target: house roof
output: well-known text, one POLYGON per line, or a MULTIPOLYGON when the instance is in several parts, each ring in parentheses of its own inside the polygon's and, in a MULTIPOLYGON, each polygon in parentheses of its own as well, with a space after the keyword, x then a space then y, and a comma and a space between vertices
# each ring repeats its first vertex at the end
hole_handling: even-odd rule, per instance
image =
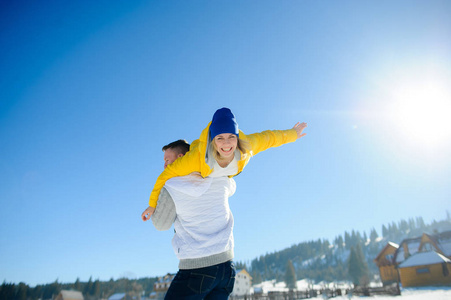
POLYGON ((125 293, 118 293, 114 294, 107 299, 109 300, 119 300, 123 299, 126 295, 125 293))
POLYGON ((68 290, 61 290, 62 299, 82 300, 84 299, 82 293, 78 291, 68 290))
POLYGON ((451 260, 440 254, 434 251, 429 251, 431 252, 418 252, 407 259, 398 266, 400 268, 404 268, 417 266, 430 265, 441 263, 451 263, 451 260))
POLYGON ((382 249, 374 260, 374 261, 378 261, 382 255, 383 254, 384 254, 387 249, 391 247, 391 248, 398 249, 399 247, 399 245, 395 243, 391 242, 388 242, 386 246, 382 249))
POLYGON ((393 242, 390 242, 389 240, 388 244, 395 248, 399 248, 399 245, 393 242))
POLYGON ((158 278, 158 280, 154 283, 168 283, 172 282, 172 281, 175 276, 175 274, 172 274, 168 273, 168 274, 162 277, 158 278))
POLYGON ((237 269, 236 272, 236 274, 242 273, 246 275, 250 278, 252 279, 251 275, 244 269, 237 269))

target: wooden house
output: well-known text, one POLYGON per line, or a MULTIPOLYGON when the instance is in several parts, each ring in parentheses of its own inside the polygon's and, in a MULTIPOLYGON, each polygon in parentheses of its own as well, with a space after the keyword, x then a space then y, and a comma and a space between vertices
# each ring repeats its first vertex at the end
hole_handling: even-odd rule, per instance
POLYGON ((109 297, 108 296, 108 300, 129 300, 132 298, 125 293, 116 293, 114 294, 109 297))
POLYGON ((252 284, 252 278, 249 274, 245 269, 241 269, 236 271, 235 281, 233 290, 231 295, 234 296, 242 296, 249 295, 252 284))
POLYGON ((153 292, 151 298, 154 299, 164 299, 165 295, 169 288, 171 283, 175 276, 175 274, 169 274, 168 272, 168 274, 164 276, 159 278, 154 284, 153 292))
POLYGON ((399 247, 400 246, 390 241, 382 250, 378 255, 374 261, 378 267, 380 272, 380 277, 383 284, 385 286, 399 281, 399 277, 398 272, 396 268, 396 264, 394 262, 394 254, 399 247))
POLYGON ((56 298, 56 300, 84 300, 83 294, 81 292, 72 290, 61 290, 61 291, 56 298))
POLYGON ((451 285, 451 279, 450 275, 451 265, 451 231, 447 231, 439 234, 431 235, 425 233, 420 237, 412 238, 403 240, 396 250, 395 244, 388 245, 383 249, 375 260, 380 270, 381 279, 385 285, 395 278, 395 274, 389 272, 394 270, 389 268, 395 268, 403 287, 414 286, 447 285, 451 285))

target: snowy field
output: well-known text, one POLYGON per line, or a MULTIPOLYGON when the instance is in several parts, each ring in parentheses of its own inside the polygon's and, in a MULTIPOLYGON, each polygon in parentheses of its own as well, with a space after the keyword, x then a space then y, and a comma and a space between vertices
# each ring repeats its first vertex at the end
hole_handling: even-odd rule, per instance
MULTIPOLYGON (((421 288, 407 288, 401 289, 401 296, 388 296, 390 295, 365 297, 361 296, 351 296, 347 295, 331 298, 329 299, 345 300, 350 299, 373 300, 451 300, 451 287, 425 287, 421 288)), ((335 287, 340 288, 344 290, 350 287, 348 284, 341 283, 317 284, 313 284, 306 280, 301 280, 296 283, 299 290, 305 290, 311 287, 318 289, 326 287, 332 288, 335 287)), ((260 284, 254 285, 252 289, 261 289, 266 293, 269 291, 287 291, 285 283, 272 281, 267 281, 260 284)), ((325 299, 320 294, 316 299, 325 299)), ((378 286, 375 284, 371 284, 371 286, 378 286)))
MULTIPOLYGON (((351 299, 370 300, 451 300, 451 288, 435 288, 431 287, 429 288, 403 289, 400 296, 388 296, 390 295, 382 296, 371 296, 367 297, 361 296, 340 296, 332 298, 328 298, 331 300, 335 299, 338 300, 347 300, 351 299)), ((327 299, 322 296, 315 297, 310 299, 327 299)))
MULTIPOLYGON (((445 287, 441 288, 428 287, 430 288, 411 288, 413 289, 407 288, 401 290, 401 296, 381 296, 359 297, 351 297, 351 299, 385 300, 451 300, 451 287, 449 288, 445 287)), ((335 299, 350 299, 347 297, 336 297, 335 299)))

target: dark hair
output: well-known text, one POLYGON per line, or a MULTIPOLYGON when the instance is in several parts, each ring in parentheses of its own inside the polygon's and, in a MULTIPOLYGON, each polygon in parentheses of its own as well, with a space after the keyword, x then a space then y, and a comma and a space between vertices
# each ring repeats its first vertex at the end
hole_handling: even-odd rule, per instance
POLYGON ((189 151, 190 145, 186 140, 181 139, 164 146, 162 149, 162 151, 167 151, 165 150, 170 149, 174 151, 178 154, 182 154, 184 155, 189 151))

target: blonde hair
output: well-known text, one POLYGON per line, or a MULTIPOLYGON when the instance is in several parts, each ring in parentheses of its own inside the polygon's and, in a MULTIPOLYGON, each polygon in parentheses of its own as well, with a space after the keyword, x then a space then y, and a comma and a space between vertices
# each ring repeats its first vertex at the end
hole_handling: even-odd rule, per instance
MULTIPOLYGON (((247 140, 241 139, 238 136, 237 145, 237 149, 242 153, 246 153, 250 152, 251 148, 250 144, 247 140)), ((217 149, 216 145, 213 138, 210 144, 210 147, 212 147, 212 152, 213 156, 215 159, 216 160, 220 159, 220 154, 217 149)))

